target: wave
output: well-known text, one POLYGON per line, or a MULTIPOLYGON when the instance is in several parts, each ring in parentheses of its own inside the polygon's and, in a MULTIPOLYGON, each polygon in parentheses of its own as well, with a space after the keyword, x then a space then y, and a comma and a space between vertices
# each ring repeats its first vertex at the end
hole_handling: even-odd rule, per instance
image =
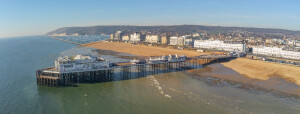
POLYGON ((146 78, 150 79, 153 83, 151 85, 157 88, 161 95, 162 94, 164 97, 172 99, 171 98, 171 96, 165 93, 163 89, 160 85, 160 83, 156 80, 154 76, 151 75, 146 78))

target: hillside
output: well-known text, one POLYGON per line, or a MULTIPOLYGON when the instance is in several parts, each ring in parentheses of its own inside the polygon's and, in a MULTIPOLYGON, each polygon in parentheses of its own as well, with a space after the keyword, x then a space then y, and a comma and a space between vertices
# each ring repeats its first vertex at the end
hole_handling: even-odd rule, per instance
POLYGON ((72 34, 77 33, 81 35, 90 35, 105 34, 109 34, 114 33, 119 30, 123 31, 126 33, 130 33, 140 31, 146 31, 154 33, 162 33, 175 34, 177 33, 182 35, 189 34, 196 32, 203 32, 205 31, 213 33, 218 32, 227 32, 239 30, 244 31, 259 33, 279 34, 294 35, 300 35, 300 31, 295 31, 280 29, 261 28, 257 28, 237 27, 231 27, 213 26, 193 25, 182 25, 162 26, 128 26, 122 25, 124 26, 100 26, 80 27, 64 27, 47 33, 47 35, 56 34, 60 34, 65 33, 68 35, 72 34))

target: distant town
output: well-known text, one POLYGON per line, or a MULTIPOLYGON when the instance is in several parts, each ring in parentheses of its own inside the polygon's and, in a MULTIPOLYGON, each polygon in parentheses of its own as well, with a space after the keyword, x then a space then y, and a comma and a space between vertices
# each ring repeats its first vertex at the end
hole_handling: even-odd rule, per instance
POLYGON ((199 52, 214 52, 218 51, 222 52, 246 53, 241 55, 247 55, 248 58, 252 59, 268 61, 281 63, 294 64, 299 63, 300 57, 300 39, 298 31, 294 31, 279 29, 250 28, 236 27, 205 26, 198 25, 176 25, 172 26, 104 26, 82 27, 67 27, 58 29, 48 33, 47 35, 56 36, 87 36, 102 35, 111 36, 107 41, 116 42, 121 42, 135 44, 141 44, 149 46, 159 46, 182 50, 195 50, 199 52))
POLYGON ((203 32, 201 33, 194 33, 186 35, 168 35, 164 33, 160 34, 153 34, 150 32, 135 32, 130 34, 126 34, 121 31, 116 31, 116 33, 110 35, 110 41, 114 41, 132 43, 142 43, 148 45, 152 45, 173 46, 178 49, 190 48, 191 49, 196 49, 201 52, 212 50, 215 51, 225 51, 230 52, 234 51, 245 52, 247 53, 249 57, 256 59, 266 59, 272 57, 274 62, 275 61, 281 62, 278 60, 283 59, 300 60, 300 41, 292 38, 291 37, 275 35, 273 36, 262 35, 258 35, 254 33, 243 31, 236 31, 229 33, 215 33, 215 34, 203 32))

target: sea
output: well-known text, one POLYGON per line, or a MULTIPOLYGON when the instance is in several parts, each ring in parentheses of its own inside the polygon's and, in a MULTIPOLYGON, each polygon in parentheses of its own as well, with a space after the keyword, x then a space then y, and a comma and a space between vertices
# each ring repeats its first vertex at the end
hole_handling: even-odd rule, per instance
MULTIPOLYGON (((0 39, 0 113, 7 114, 65 114, 85 114, 114 113, 161 114, 176 113, 183 114, 206 113, 222 114, 227 113, 268 113, 295 114, 300 113, 300 100, 296 97, 283 96, 275 94, 269 91, 249 88, 245 89, 226 81, 208 77, 202 77, 195 76, 187 71, 182 71, 150 75, 143 77, 125 80, 116 80, 108 82, 79 84, 71 87, 50 87, 38 86, 36 82, 36 70, 48 67, 54 66, 54 60, 60 56, 78 54, 90 54, 102 57, 111 61, 119 61, 126 60, 123 56, 127 54, 115 53, 111 54, 107 53, 102 55, 103 50, 98 50, 90 48, 79 47, 76 45, 53 39, 48 36, 26 36, 28 37, 4 38, 0 39)), ((99 40, 103 40, 107 37, 96 37, 90 41, 99 40)), ((209 67, 216 67, 220 68, 220 64, 214 64, 209 67)), ((87 43, 85 39, 83 43, 87 43)))

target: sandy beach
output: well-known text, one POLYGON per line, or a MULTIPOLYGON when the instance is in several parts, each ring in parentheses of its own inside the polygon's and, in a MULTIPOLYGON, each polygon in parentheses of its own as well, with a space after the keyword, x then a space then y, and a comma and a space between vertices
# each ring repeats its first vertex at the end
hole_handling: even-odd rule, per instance
MULTIPOLYGON (((200 69, 193 69, 186 72, 192 74, 194 78, 202 80, 211 79, 212 81, 213 82, 207 84, 215 83, 213 84, 216 85, 226 85, 226 83, 242 89, 250 90, 250 91, 254 90, 270 92, 276 94, 276 95, 291 96, 295 96, 300 97, 300 86, 293 81, 289 78, 286 78, 281 75, 273 74, 275 75, 269 75, 268 79, 259 79, 260 75, 252 77, 245 75, 247 74, 242 74, 238 72, 223 65, 218 63, 219 64, 212 64, 200 69)), ((241 69, 247 69, 242 67, 241 67, 241 69)))
MULTIPOLYGON (((290 65, 275 63, 265 62, 266 61, 253 60, 245 58, 238 58, 229 62, 221 63, 223 65, 233 70, 250 78, 262 80, 268 80, 270 77, 277 76, 293 82, 299 85, 300 85, 300 67, 298 67, 290 65)), ((209 53, 199 53, 195 51, 187 50, 178 50, 166 48, 152 46, 136 45, 124 43, 108 42, 94 42, 90 43, 81 45, 82 46, 91 47, 104 50, 109 50, 123 53, 127 53, 140 56, 160 56, 168 54, 175 54, 191 56, 196 56, 206 54, 211 54, 209 53)))
MULTIPOLYGON (((270 90, 274 90, 296 95, 300 97, 300 67, 289 65, 276 63, 264 62, 266 61, 253 60, 246 58, 237 58, 229 62, 221 63, 224 67, 209 67, 202 69, 196 69, 188 71, 189 72, 199 76, 208 76, 217 78, 241 83, 248 84, 270 90), (233 75, 229 73, 230 74, 226 74, 231 70, 237 73, 233 75)), ((83 44, 81 46, 97 48, 103 50, 109 50, 122 53, 128 53, 133 55, 144 56, 160 56, 168 54, 174 54, 192 56, 196 56, 206 54, 211 54, 209 53, 199 53, 195 51, 187 50, 178 50, 166 48, 152 46, 136 45, 124 43, 108 42, 91 42, 93 43, 83 44)))
POLYGON ((205 54, 211 54, 209 53, 200 53, 195 51, 189 50, 178 50, 166 48, 153 46, 137 45, 130 44, 126 43, 108 42, 94 42, 86 44, 81 45, 81 46, 97 48, 98 49, 106 50, 110 50, 123 53, 127 53, 140 56, 161 56, 171 54, 185 55, 190 57, 191 56, 197 56, 205 54))
POLYGON ((300 67, 298 67, 290 65, 275 63, 268 62, 256 60, 252 60, 245 58, 239 58, 229 62, 223 63, 222 64, 227 67, 241 74, 243 74, 251 78, 263 80, 268 80, 270 77, 277 76, 281 77, 289 81, 291 81, 299 85, 300 85, 300 67))

